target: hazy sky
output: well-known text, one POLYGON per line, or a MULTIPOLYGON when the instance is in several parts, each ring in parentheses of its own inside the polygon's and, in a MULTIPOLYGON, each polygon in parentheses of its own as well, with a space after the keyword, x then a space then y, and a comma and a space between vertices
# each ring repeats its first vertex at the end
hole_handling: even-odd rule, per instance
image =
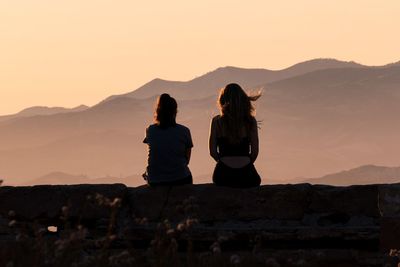
POLYGON ((221 66, 255 67, 275 69, 283 68, 300 61, 322 57, 328 57, 355 61, 369 65, 380 65, 400 60, 400 0, 394 0, 291 0, 258 0, 213 0, 189 1, 179 0, 159 1, 113 0, 0 0, 0 114, 14 113, 28 106, 39 105, 72 107, 81 104, 92 105, 110 95, 130 91, 156 77, 174 80, 188 80, 221 66))

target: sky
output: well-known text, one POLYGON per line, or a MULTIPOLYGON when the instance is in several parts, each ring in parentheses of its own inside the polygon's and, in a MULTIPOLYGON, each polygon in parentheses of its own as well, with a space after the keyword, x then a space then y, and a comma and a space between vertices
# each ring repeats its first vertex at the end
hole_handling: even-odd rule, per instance
POLYGON ((93 105, 110 95, 131 91, 155 78, 174 80, 189 80, 222 66, 234 66, 248 68, 282 69, 299 62, 315 58, 334 58, 347 61, 354 61, 368 65, 382 65, 400 60, 400 35, 398 31, 400 24, 400 0, 337 0, 333 1, 321 0, 206 0, 196 1, 172 0, 168 1, 104 0, 0 0, 0 115, 15 113, 32 105, 73 107, 82 104, 93 105))

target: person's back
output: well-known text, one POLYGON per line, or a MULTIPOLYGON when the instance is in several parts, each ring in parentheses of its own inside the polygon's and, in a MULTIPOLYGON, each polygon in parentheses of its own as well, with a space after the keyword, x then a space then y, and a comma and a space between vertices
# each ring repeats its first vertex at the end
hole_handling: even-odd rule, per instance
POLYGON ((163 128, 156 124, 153 124, 147 128, 145 141, 148 145, 148 164, 147 168, 148 182, 152 184, 166 183, 180 180, 191 175, 190 171, 188 167, 187 149, 193 147, 189 129, 183 125, 177 124, 174 126, 163 128))
POLYGON ((148 144, 148 165, 144 177, 150 185, 167 185, 192 184, 192 177, 188 166, 193 145, 190 132, 188 128, 175 122, 177 110, 177 104, 175 100, 167 94, 162 94, 158 100, 155 115, 155 124, 150 125, 146 130, 146 135, 143 142, 148 144))

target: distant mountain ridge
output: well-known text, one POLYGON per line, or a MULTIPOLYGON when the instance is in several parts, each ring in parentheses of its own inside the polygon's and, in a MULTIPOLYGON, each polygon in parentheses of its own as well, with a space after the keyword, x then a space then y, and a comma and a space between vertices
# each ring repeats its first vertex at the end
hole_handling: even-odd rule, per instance
POLYGON ((55 107, 39 106, 35 106, 24 109, 21 111, 15 114, 10 115, 0 116, 0 122, 3 121, 11 119, 23 117, 27 117, 41 115, 52 115, 60 113, 76 112, 83 111, 89 108, 88 106, 84 105, 80 105, 78 106, 73 108, 55 107))
POLYGON ((61 185, 84 184, 105 184, 122 183, 128 186, 133 186, 137 184, 139 177, 137 176, 117 177, 109 176, 98 178, 91 178, 85 175, 74 175, 62 172, 52 172, 32 180, 23 183, 22 185, 61 185))
MULTIPOLYGON (((110 96, 99 103, 103 103, 118 97, 128 97, 141 99, 148 98, 158 95, 164 91, 172 94, 178 99, 185 100, 205 98, 216 94, 218 89, 230 82, 237 82, 247 89, 253 88, 258 86, 260 90, 265 84, 301 75, 307 73, 319 70, 338 68, 381 68, 393 66, 400 66, 400 61, 380 66, 368 66, 357 63, 353 61, 342 61, 330 58, 319 58, 298 63, 281 70, 271 70, 259 68, 249 69, 230 66, 222 67, 193 79, 188 81, 172 81, 156 78, 140 87, 130 92, 123 94, 110 96), (185 88, 191 88, 190 92, 186 92, 185 88)), ((15 114, 0 116, 0 122, 14 118, 41 115, 51 115, 59 113, 82 111, 90 108, 84 105, 80 105, 74 108, 35 106, 27 108, 15 114)))
POLYGON ((303 182, 314 184, 325 184, 343 186, 351 185, 356 184, 361 185, 368 184, 391 183, 400 183, 400 167, 388 167, 372 165, 364 165, 356 168, 327 175, 317 178, 304 179, 303 182))
POLYGON ((85 105, 79 105, 79 106, 72 108, 56 107, 36 106, 25 109, 17 113, 19 115, 25 116, 42 115, 50 115, 58 113, 73 112, 82 111, 88 109, 89 107, 85 105))
POLYGON ((146 98, 165 92, 169 93, 178 99, 184 100, 208 97, 217 94, 218 90, 228 83, 236 82, 247 89, 259 86, 263 84, 272 82, 303 74, 317 70, 336 68, 360 68, 367 67, 357 63, 341 61, 334 59, 315 59, 296 64, 283 70, 253 69, 248 69, 229 66, 220 68, 188 81, 169 81, 157 78, 151 81, 131 92, 125 94, 112 96, 103 101, 108 101, 120 96, 126 96, 139 99, 146 98))
MULTIPOLYGON (((105 99, 98 104, 93 106, 95 109, 103 105, 104 103, 117 98, 122 99, 126 97, 136 99, 150 99, 154 100, 156 96, 165 91, 174 90, 173 88, 183 89, 188 88, 187 92, 190 96, 188 98, 184 97, 183 100, 195 100, 201 98, 207 98, 215 95, 221 84, 224 85, 229 82, 237 82, 247 89, 257 86, 260 88, 265 87, 265 80, 269 82, 274 81, 284 80, 291 77, 295 77, 303 73, 305 74, 317 70, 322 70, 336 68, 368 68, 365 66, 351 61, 349 62, 341 61, 334 59, 314 59, 308 61, 302 62, 282 70, 252 69, 248 69, 229 66, 219 68, 187 82, 179 81, 169 81, 157 78, 147 83, 136 90, 125 94, 111 96, 105 99), (198 91, 196 88, 199 84, 203 85, 207 88, 213 85, 216 89, 209 93, 202 92, 201 87, 198 91), (200 97, 195 97, 197 93, 200 97), (194 82, 195 88, 192 88, 194 82)), ((53 115, 63 113, 85 111, 91 107, 81 105, 74 108, 36 106, 25 109, 13 115, 0 116, 0 122, 13 118, 34 116, 39 115, 53 115)), ((177 97, 174 93, 170 93, 179 100, 179 91, 177 97)), ((396 65, 394 63, 388 65, 396 65)))

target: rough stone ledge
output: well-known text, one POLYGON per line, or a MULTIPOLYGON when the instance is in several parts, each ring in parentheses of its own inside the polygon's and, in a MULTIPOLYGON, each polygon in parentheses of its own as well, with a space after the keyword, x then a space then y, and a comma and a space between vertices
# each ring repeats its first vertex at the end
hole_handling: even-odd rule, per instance
POLYGON ((126 185, 120 184, 108 185, 42 185, 27 187, 0 187, 0 216, 7 217, 10 211, 14 212, 17 219, 31 221, 57 222, 63 214, 63 207, 67 207, 67 216, 71 218, 77 218, 87 220, 109 217, 109 211, 97 203, 95 199, 96 194, 100 194, 110 199, 119 198, 124 199, 127 189, 126 185))
POLYGON ((9 235, 8 224, 12 218, 22 223, 34 223, 45 226, 53 225, 61 227, 67 222, 83 224, 93 232, 107 230, 113 210, 109 205, 116 199, 120 200, 117 217, 117 230, 120 235, 127 231, 133 236, 140 236, 149 225, 154 230, 158 222, 167 219, 175 226, 189 218, 196 218, 198 227, 202 226, 201 235, 215 238, 221 229, 229 232, 234 228, 237 233, 246 233, 250 231, 269 233, 269 237, 278 239, 285 236, 292 240, 319 238, 332 239, 336 238, 360 240, 372 239, 379 240, 379 231, 382 248, 400 248, 399 241, 393 240, 386 229, 397 229, 400 219, 400 184, 392 184, 340 187, 304 184, 290 185, 270 185, 247 189, 238 189, 219 187, 210 184, 187 186, 151 188, 147 186, 129 188, 122 184, 108 185, 80 185, 52 186, 48 185, 28 187, 0 187, 0 234, 9 235), (142 219, 146 225, 136 223, 142 219))

